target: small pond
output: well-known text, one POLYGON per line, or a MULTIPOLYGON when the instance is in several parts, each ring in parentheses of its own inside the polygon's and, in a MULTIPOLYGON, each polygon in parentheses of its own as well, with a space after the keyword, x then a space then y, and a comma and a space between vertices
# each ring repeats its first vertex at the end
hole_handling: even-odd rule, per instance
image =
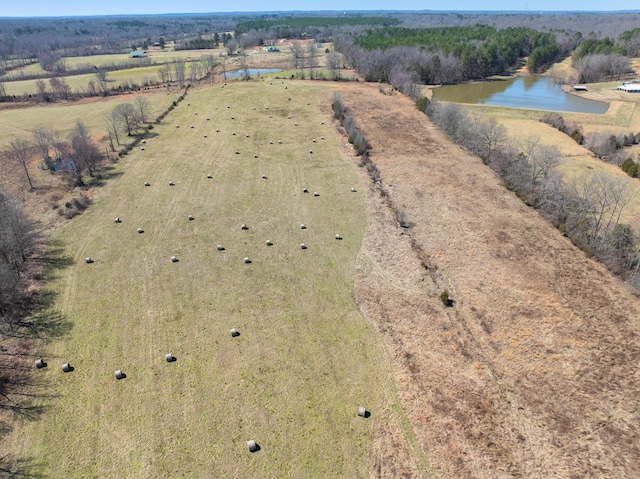
MULTIPOLYGON (((265 74, 273 73, 277 73, 283 70, 280 69, 258 68, 251 68, 246 70, 247 74, 250 76, 265 74)), ((226 72, 227 78, 236 78, 244 76, 245 70, 239 70, 231 72, 226 72)), ((219 74, 224 76, 224 72, 219 74)))
POLYGON ((532 75, 510 79, 459 85, 448 85, 433 89, 434 98, 439 100, 460 103, 480 104, 527 109, 534 109, 564 112, 573 112, 602 114, 606 112, 609 107, 608 103, 586 99, 574 94, 566 93, 558 86, 545 77, 532 75))

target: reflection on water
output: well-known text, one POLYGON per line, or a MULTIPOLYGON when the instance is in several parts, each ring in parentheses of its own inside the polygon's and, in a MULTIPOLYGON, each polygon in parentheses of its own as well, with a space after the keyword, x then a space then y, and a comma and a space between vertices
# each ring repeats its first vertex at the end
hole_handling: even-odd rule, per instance
POLYGON ((439 100, 459 103, 482 104, 528 109, 535 109, 565 112, 576 112, 602 114, 607 111, 609 104, 604 102, 589 100, 576 95, 566 93, 558 86, 554 84, 545 77, 531 75, 502 81, 495 81, 470 84, 444 86, 433 90, 435 98, 439 100))
MULTIPOLYGON (((277 73, 281 71, 281 69, 267 69, 269 68, 257 69, 250 68, 245 71, 250 75, 248 76, 256 75, 272 73, 277 73)), ((245 70, 238 70, 231 72, 226 72, 226 76, 230 78, 234 78, 244 76, 245 70)), ((224 73, 220 73, 220 75, 224 75, 224 73)))

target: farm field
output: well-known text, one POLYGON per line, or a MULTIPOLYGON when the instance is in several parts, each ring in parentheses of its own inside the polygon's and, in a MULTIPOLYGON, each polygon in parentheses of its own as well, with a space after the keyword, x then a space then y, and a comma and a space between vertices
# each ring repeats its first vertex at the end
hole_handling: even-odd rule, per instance
POLYGON ((366 224, 363 184, 326 116, 317 109, 324 87, 306 83, 239 83, 193 90, 154 132, 154 137, 116 166, 121 176, 95 192, 91 210, 65 225, 53 240, 71 263, 67 268, 51 271, 48 287, 56 297, 49 311, 42 312, 42 322, 55 320, 62 337, 39 343, 34 353, 46 359, 49 367, 34 372, 34 408, 44 411, 35 421, 21 420, 0 445, 3 451, 21 459, 28 473, 58 477, 364 477, 394 461, 386 445, 391 437, 405 447, 420 450, 395 392, 388 354, 374 328, 358 311, 354 294, 353 275, 366 224), (359 405, 372 412, 366 420, 356 415, 359 405), (254 439, 262 449, 252 454, 246 447, 254 439), (59 366, 68 361, 76 370, 65 374, 59 366), (113 373, 120 368, 128 376, 118 382, 113 373), (178 359, 171 364, 164 360, 169 351, 178 359), (228 333, 233 327, 241 333, 235 338, 228 333))
POLYGON ((181 90, 176 89, 171 91, 162 90, 96 98, 86 99, 81 102, 67 103, 57 103, 39 106, 27 106, 23 108, 5 109, 0 109, 0 149, 4 150, 12 141, 19 137, 31 140, 32 131, 37 127, 53 127, 61 132, 63 136, 67 136, 73 129, 78 120, 82 120, 93 134, 100 138, 106 135, 105 117, 110 115, 119 103, 133 102, 137 95, 141 95, 148 99, 149 105, 149 117, 154 118, 162 112, 181 94, 181 90))
POLYGON ((453 144, 402 96, 381 95, 376 85, 344 84, 339 85, 346 108, 350 109, 372 146, 371 158, 379 170, 381 181, 368 190, 369 222, 359 257, 355 288, 361 311, 375 323, 391 352, 400 395, 423 450, 428 452, 431 466, 440 478, 599 478, 603 477, 634 478, 640 475, 640 452, 636 438, 639 387, 634 358, 639 354, 640 302, 600 264, 591 260, 505 188, 490 169, 453 144), (454 301, 453 307, 444 308, 438 294, 446 290, 454 301), (412 228, 400 228, 395 218, 402 211, 412 228))

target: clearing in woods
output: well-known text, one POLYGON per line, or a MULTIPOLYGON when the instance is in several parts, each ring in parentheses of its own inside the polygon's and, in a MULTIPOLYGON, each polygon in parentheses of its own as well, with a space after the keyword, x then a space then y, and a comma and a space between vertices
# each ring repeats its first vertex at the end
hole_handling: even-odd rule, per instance
POLYGON ((22 460, 24 471, 55 477, 368 477, 381 460, 390 438, 419 450, 395 393, 388 356, 373 326, 360 315, 354 298, 353 271, 367 221, 363 186, 350 158, 341 154, 342 137, 335 135, 329 118, 318 109, 318 97, 326 85, 273 81, 210 87, 192 91, 154 132, 154 136, 119 163, 122 175, 94 193, 95 206, 62 228, 54 237, 72 259, 72 266, 54 273, 48 287, 58 295, 49 312, 71 330, 64 338, 36 345, 33 359, 42 355, 49 367, 35 371, 34 406, 43 412, 35 422, 21 418, 1 444, 0 450, 22 460), (359 405, 372 412, 367 420, 357 416, 359 405), (246 446, 253 439, 262 449, 252 454, 246 446), (76 370, 63 374, 60 365, 68 361, 76 370), (122 370, 127 378, 116 381, 114 371, 122 370), (171 364, 164 360, 169 351, 178 359, 171 364), (231 338, 231 327, 241 334, 231 338))

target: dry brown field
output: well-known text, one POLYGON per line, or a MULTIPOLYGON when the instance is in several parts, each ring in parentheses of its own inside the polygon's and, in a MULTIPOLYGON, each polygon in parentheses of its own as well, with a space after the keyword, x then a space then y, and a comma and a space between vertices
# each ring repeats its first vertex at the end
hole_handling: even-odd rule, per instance
POLYGON ((628 290, 601 265, 587 257, 500 184, 500 180, 482 162, 451 143, 404 97, 380 95, 375 85, 342 84, 338 88, 373 147, 371 156, 383 176, 380 185, 371 185, 368 195, 369 221, 358 263, 356 289, 361 312, 375 323, 394 359, 397 388, 419 441, 438 478, 631 478, 640 476, 640 444, 638 434, 640 384, 636 365, 639 357, 640 303, 628 290), (416 226, 402 230, 395 220, 395 210, 403 210, 416 226), (445 309, 438 296, 447 288, 456 304, 445 309))

